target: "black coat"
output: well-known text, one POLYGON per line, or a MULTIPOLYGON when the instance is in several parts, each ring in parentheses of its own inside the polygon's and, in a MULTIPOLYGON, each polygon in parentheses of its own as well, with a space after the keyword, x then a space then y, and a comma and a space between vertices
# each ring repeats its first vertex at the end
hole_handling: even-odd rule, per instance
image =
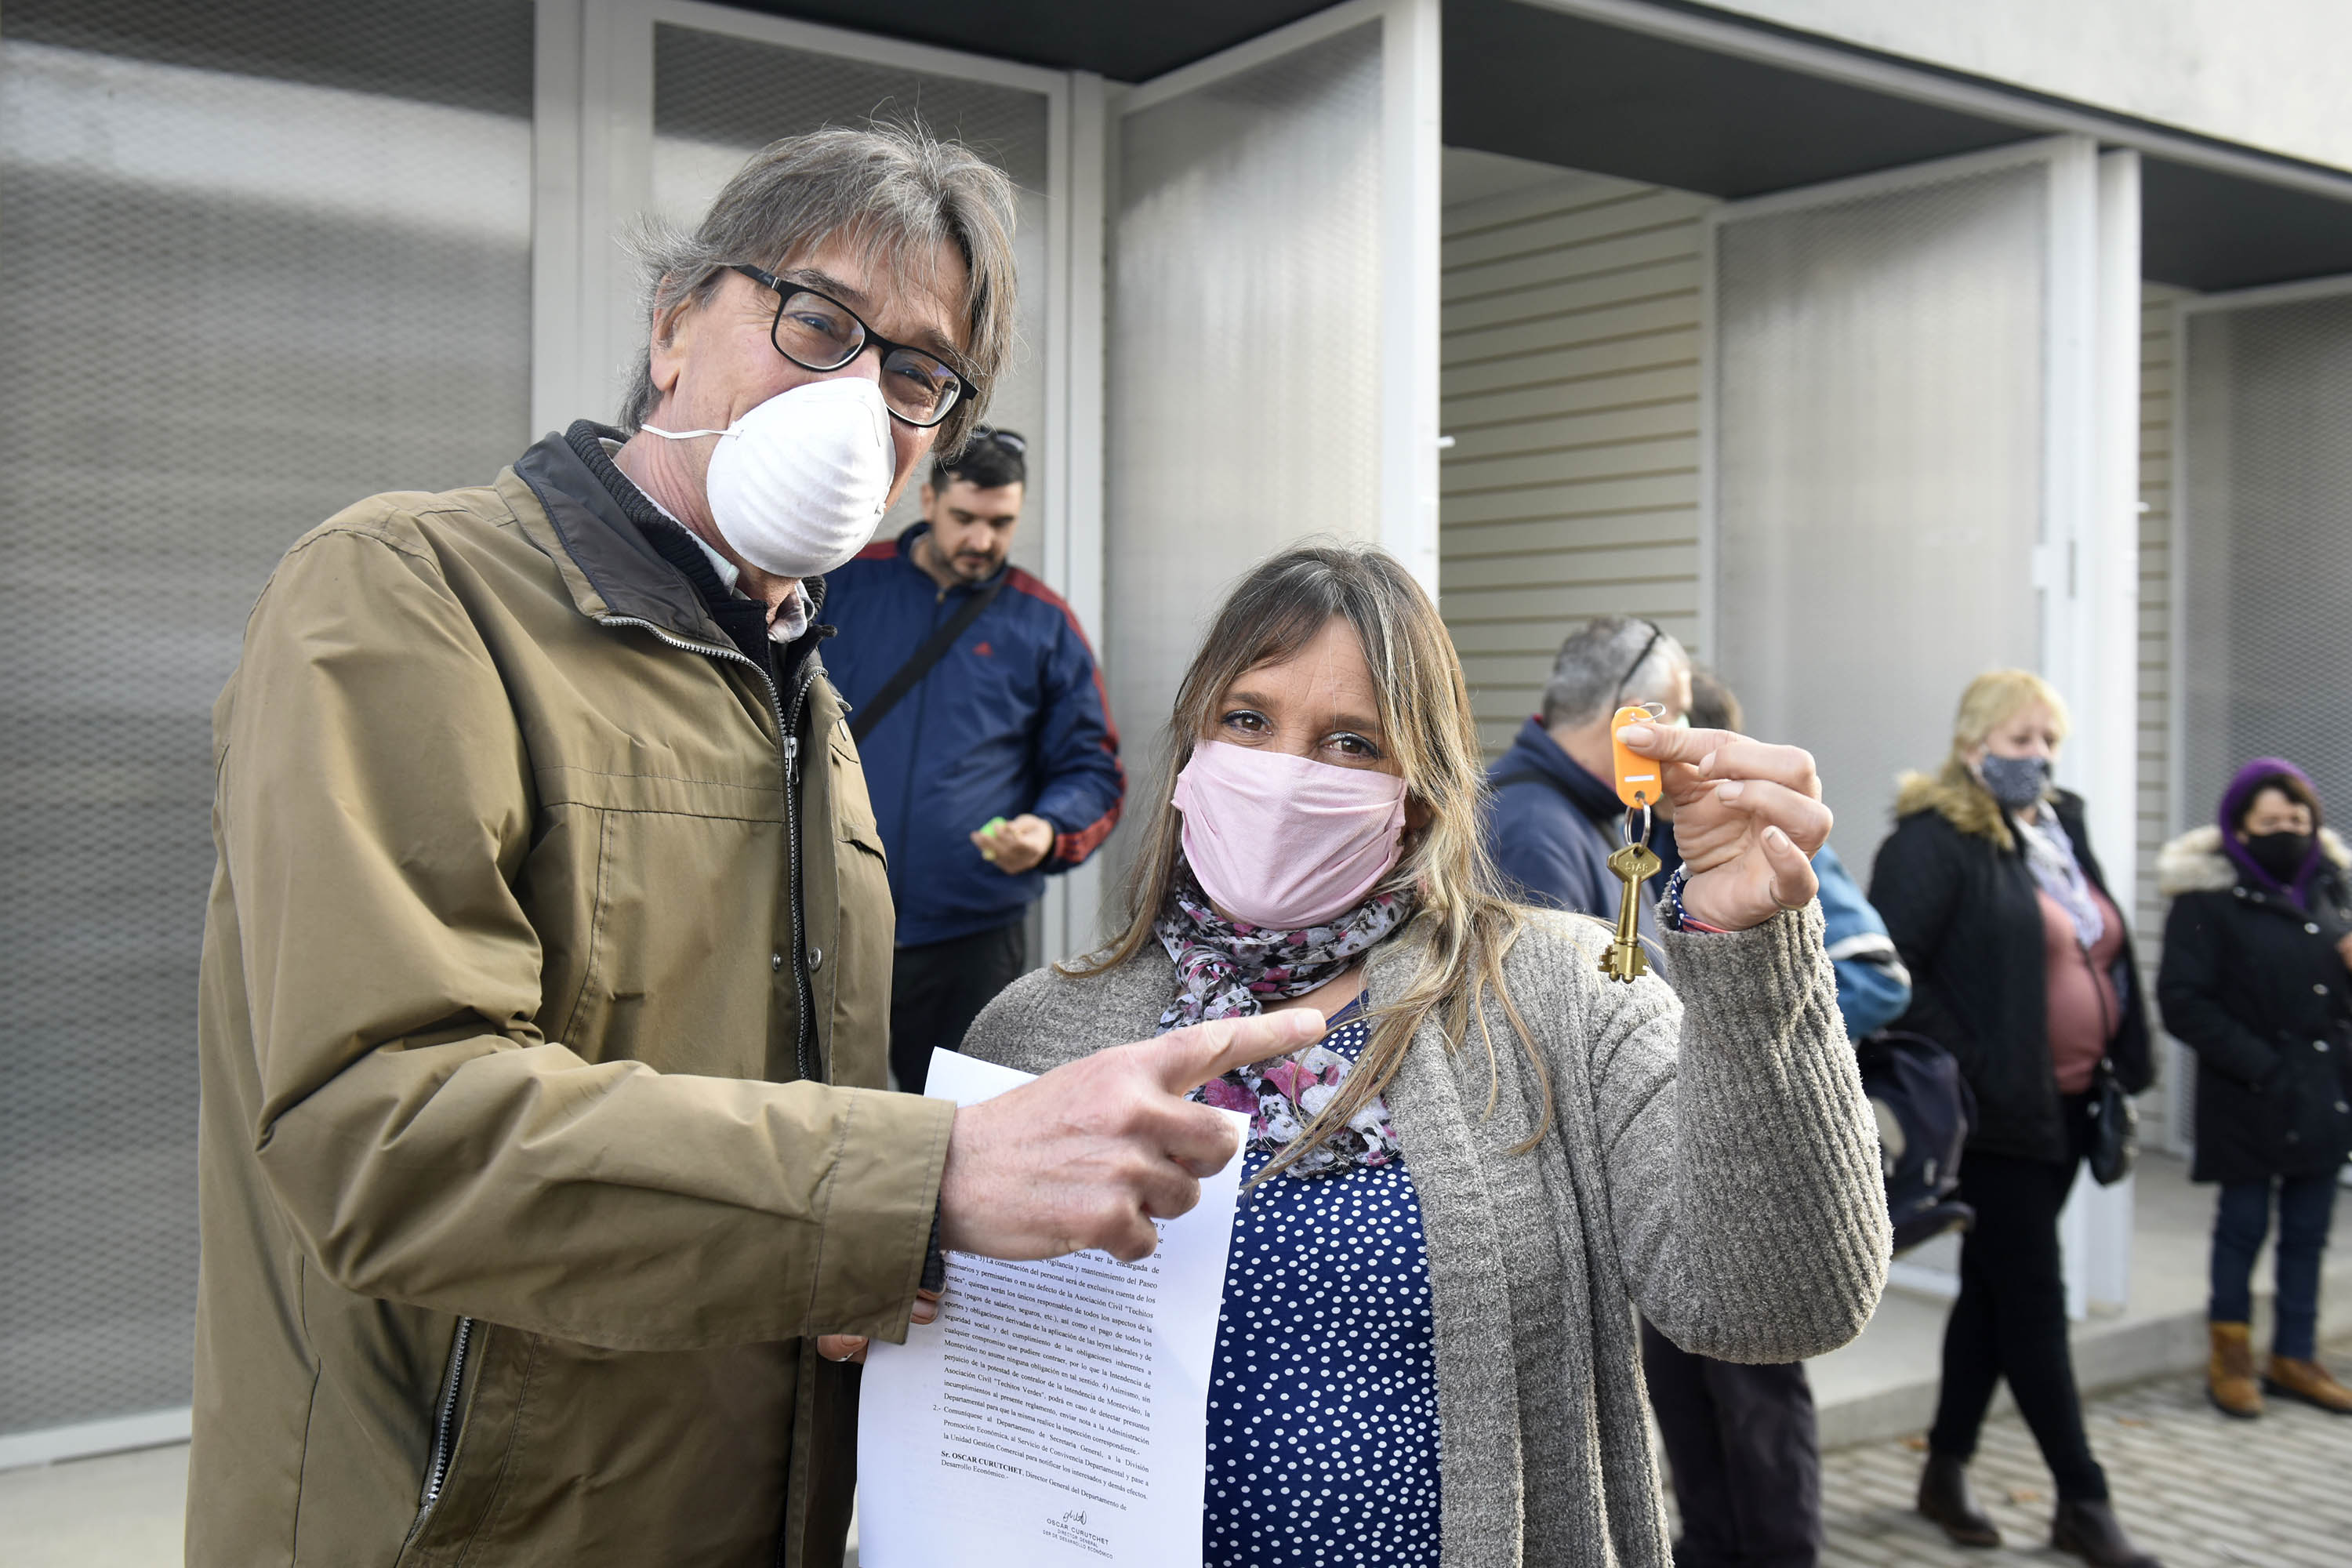
MULTIPOLYGON (((2230 885, 2178 892, 2168 919, 2158 988, 2164 1025, 2198 1056, 2193 1180, 2237 1183, 2332 1172, 2352 1152, 2352 984, 2335 943, 2352 924, 2352 899, 2342 873, 2332 865, 2313 879, 2307 910, 2273 893, 2245 885, 2215 850, 2230 885)), ((2182 840, 2167 848, 2167 861, 2177 865, 2182 840)))
MULTIPOLYGON (((1932 805, 1906 815, 1877 853, 1870 893, 1913 980, 1912 1005, 1894 1027, 1928 1036, 1950 1051, 1976 1097, 1978 1114, 1967 1145, 1969 1150, 2062 1163, 2068 1149, 2047 1033, 2044 925, 2036 886, 2020 845, 2003 850, 1989 835, 1964 831, 1932 805)), ((2126 998, 2120 1026, 2107 1051, 2123 1089, 2136 1095, 2153 1082, 2147 1007, 2126 930, 2116 977, 2126 998)), ((2079 796, 2060 793, 2056 809, 2086 878, 2105 893, 2104 875, 2089 847, 2079 796)))

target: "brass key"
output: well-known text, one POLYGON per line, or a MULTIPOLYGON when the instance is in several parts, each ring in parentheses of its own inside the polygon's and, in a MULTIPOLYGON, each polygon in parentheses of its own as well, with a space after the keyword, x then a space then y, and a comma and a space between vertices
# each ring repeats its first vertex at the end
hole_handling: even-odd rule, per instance
POLYGON ((1622 879, 1624 885, 1614 940, 1601 959, 1601 972, 1613 981, 1629 983, 1649 972, 1638 932, 1638 900, 1643 883, 1661 868, 1663 860, 1642 842, 1628 843, 1610 857, 1606 863, 1610 870, 1622 879))

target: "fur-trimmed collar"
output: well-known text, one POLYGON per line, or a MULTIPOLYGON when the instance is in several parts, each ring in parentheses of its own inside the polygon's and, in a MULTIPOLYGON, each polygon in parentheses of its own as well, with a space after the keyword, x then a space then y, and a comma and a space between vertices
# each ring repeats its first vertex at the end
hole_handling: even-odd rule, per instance
MULTIPOLYGON (((2168 899, 2187 892, 2221 890, 2234 886, 2239 879, 2239 869, 2223 850, 2221 827, 2209 825, 2189 830, 2166 843, 2159 851, 2157 866, 2159 894, 2168 899)), ((2322 826, 2318 834, 2324 857, 2340 870, 2352 867, 2352 852, 2333 829, 2322 826)))
POLYGON ((1955 763, 1949 763, 1937 774, 1908 773, 1899 779, 1895 814, 1898 820, 1926 809, 1934 809, 1963 834, 1989 838, 2005 851, 2014 848, 2014 837, 2004 812, 1990 793, 1955 763))

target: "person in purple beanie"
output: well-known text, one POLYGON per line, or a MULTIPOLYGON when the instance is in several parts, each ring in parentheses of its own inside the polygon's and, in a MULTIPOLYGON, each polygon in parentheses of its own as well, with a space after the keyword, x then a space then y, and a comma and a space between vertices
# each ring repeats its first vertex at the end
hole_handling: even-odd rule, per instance
POLYGON ((2210 1262, 2209 1397, 2226 1415, 2258 1417, 2265 1392, 2352 1415, 2352 1393, 2315 1359, 2320 1279, 2339 1173, 2352 1145, 2352 854, 2323 823, 2320 799, 2308 776, 2284 759, 2258 757, 2240 769, 2222 796, 2215 822, 2168 842, 2158 858, 2159 889, 2171 899, 2158 990, 2165 1026, 2199 1056, 2192 1179, 2220 1184, 2210 1262), (2258 1383, 2252 1347, 2252 1276, 2275 1195, 2278 1218, 2274 1326, 2268 1366, 2258 1383))

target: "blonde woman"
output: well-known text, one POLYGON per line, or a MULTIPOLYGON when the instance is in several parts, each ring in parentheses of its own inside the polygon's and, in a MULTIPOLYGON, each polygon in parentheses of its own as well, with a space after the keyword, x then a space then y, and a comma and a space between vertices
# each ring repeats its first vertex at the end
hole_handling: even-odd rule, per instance
POLYGON ((2156 1568, 2156 1560, 2135 1550, 2111 1510, 2105 1474, 2090 1450, 2071 1365, 2056 1221, 2088 1146, 2095 1079, 2105 1062, 2129 1093, 2151 1081, 2147 1012, 2127 931, 2089 845, 2080 797, 2053 788, 2052 769, 2069 726, 2063 700, 2035 674, 2012 668, 1977 677, 1960 700, 1949 753, 1936 775, 1907 775, 1898 794, 1896 829, 1878 851, 1870 894, 1913 978, 1912 1005, 1896 1026, 1933 1037, 1953 1054, 1978 1105, 1956 1195, 1977 1212, 1961 1248, 1960 1292, 1947 1323, 1939 1400, 1917 1504, 1958 1545, 1998 1546, 2000 1533, 1971 1496, 1965 1471, 1997 1382, 2005 1378, 2053 1475, 2057 1494, 2051 1543, 2101 1568, 2156 1568))
POLYGON ((1875 1308, 1889 1247, 1874 1134, 1840 1019, 1807 858, 1830 827, 1809 754, 1717 731, 1643 730, 1632 743, 1664 762, 1687 871, 1664 910, 1676 986, 1605 980, 1598 964, 1611 931, 1586 919, 1520 909, 1499 897, 1480 847, 1481 759, 1459 661, 1432 604, 1392 558, 1369 547, 1297 546, 1253 570, 1222 607, 1180 690, 1171 734, 1173 773, 1148 801, 1127 925, 1102 952, 1021 980, 976 1020, 966 1050, 1034 1072, 1191 1020, 1291 1008, 1317 1008, 1331 1021, 1318 1043, 1207 1084, 1203 1098, 1253 1116, 1213 1379, 1203 1563, 1407 1565, 1665 1564, 1665 1522, 1648 1442, 1633 1304, 1683 1346, 1722 1358, 1781 1363, 1847 1342, 1875 1308))

